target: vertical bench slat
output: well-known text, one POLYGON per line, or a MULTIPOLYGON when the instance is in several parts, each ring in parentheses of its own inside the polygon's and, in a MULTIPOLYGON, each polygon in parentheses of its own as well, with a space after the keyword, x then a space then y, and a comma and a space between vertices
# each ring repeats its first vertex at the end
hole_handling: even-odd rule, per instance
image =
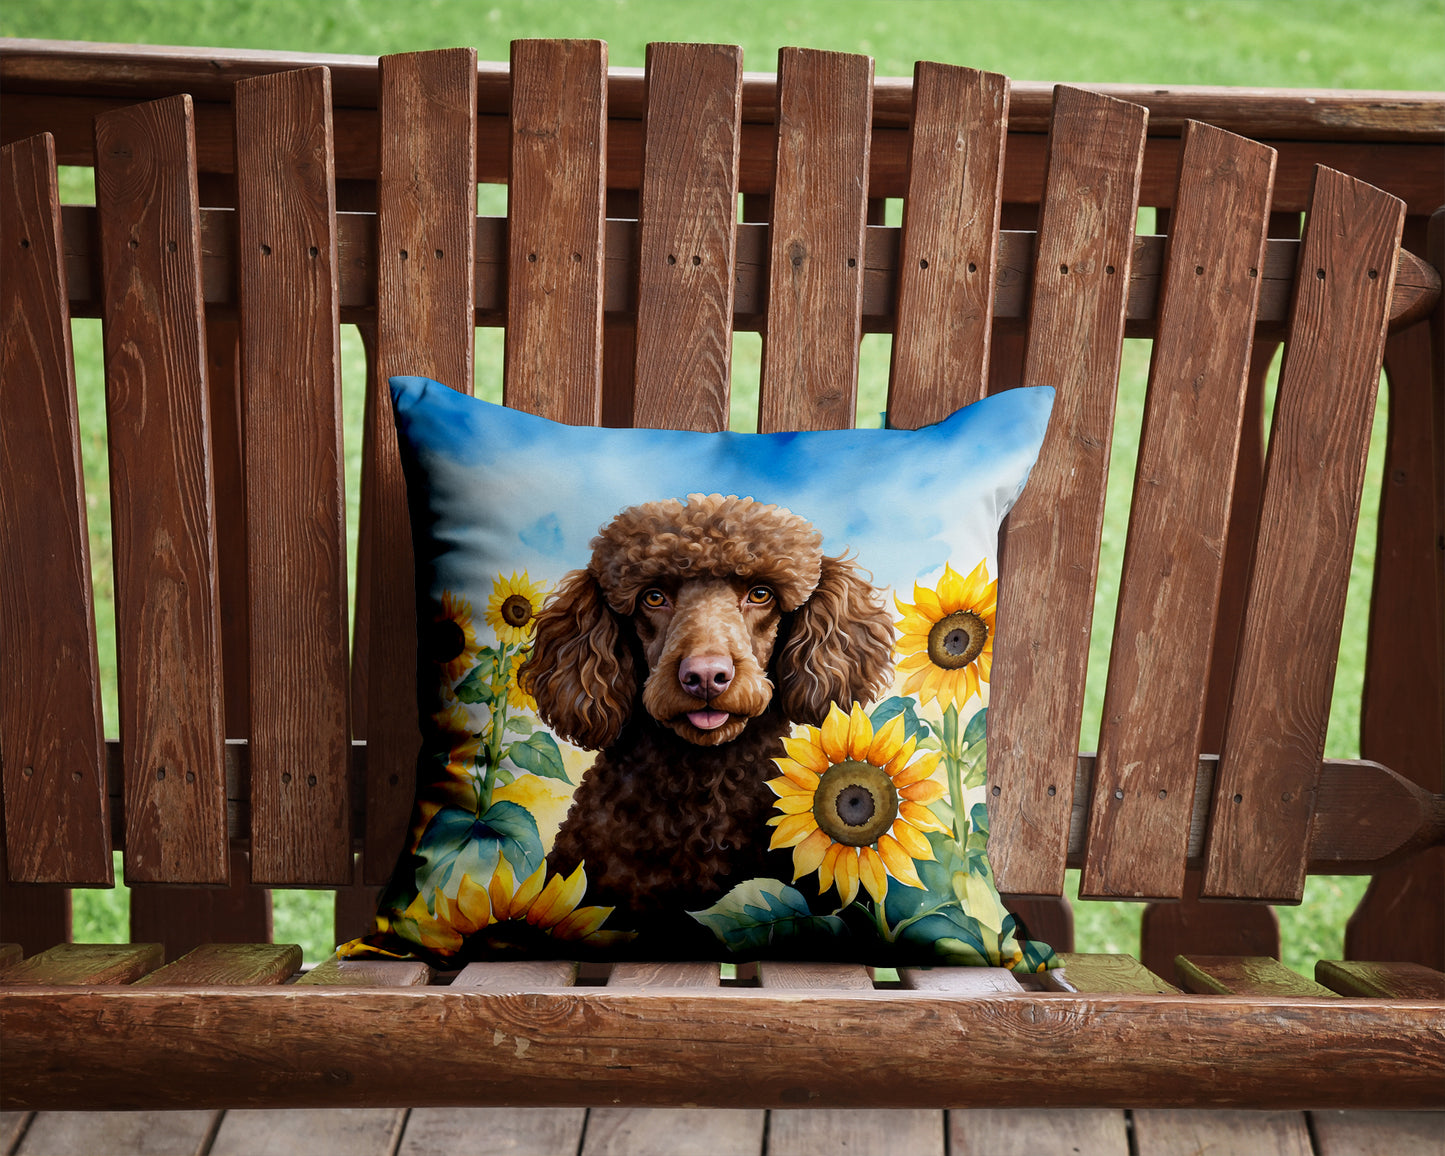
POLYGON ((640 209, 637 296, 637 333, 632 424, 638 427, 717 431, 728 427, 743 53, 736 46, 653 44, 647 47, 647 97, 640 209))
POLYGON ((235 99, 238 242, 245 436, 251 641, 251 723, 252 878, 259 882, 285 884, 346 883, 350 878, 347 610, 335 219, 329 71, 318 67, 238 81, 235 99))
POLYGON ((855 418, 872 111, 872 57, 785 47, 779 54, 776 182, 772 193, 767 318, 763 347, 759 431, 852 428, 855 418))
POLYGON ((596 425, 601 415, 601 366, 603 309, 607 51, 604 42, 588 40, 515 40, 511 55, 511 153, 508 195, 508 319, 505 342, 504 403, 569 424, 596 425))
POLYGON ((415 784, 414 769, 420 742, 416 713, 417 644, 412 550, 407 503, 387 382, 391 375, 426 375, 468 394, 472 391, 474 316, 476 57, 474 48, 383 57, 380 63, 381 142, 378 193, 378 312, 375 374, 368 392, 363 486, 368 538, 365 560, 368 567, 366 849, 363 865, 368 883, 384 883, 401 848, 415 784))
POLYGON ((126 830, 125 871, 128 881, 222 883, 228 882, 222 667, 217 565, 193 114, 190 96, 181 95, 104 113, 96 119, 96 196, 101 240, 105 358, 115 575, 115 603, 126 830))
POLYGON ((894 428, 916 428, 942 419, 955 409, 983 397, 987 387, 1010 81, 1002 75, 920 61, 915 65, 907 195, 904 207, 898 281, 897 330, 893 342, 888 419, 894 428))
POLYGON ((1054 386, 1057 392, 1049 430, 1029 485, 1011 514, 1001 545, 998 623, 989 723, 990 853, 1001 892, 1059 894, 1062 888, 1119 364, 1147 121, 1146 108, 1062 85, 1055 90, 1045 191, 1040 213, 1023 384, 1054 386))
POLYGON ((0 638, 9 689, 0 697, 0 748, 4 758, 6 860, 15 882, 113 884, 97 649, 70 326, 53 137, 43 134, 5 146, 0 153, 0 246, 6 271, 0 281, 0 537, 0 638))
POLYGON ((1319 167, 1303 244, 1267 460, 1260 526, 1212 811, 1203 895, 1298 902, 1302 896, 1313 802, 1323 749, 1371 425, 1404 212, 1404 202, 1335 171, 1319 167))
POLYGON ((1186 851, 1223 557, 1266 238, 1275 150, 1193 121, 1185 128, 1179 171, 1179 189, 1167 246, 1155 342, 1097 757, 1088 847, 1081 888, 1085 897, 1180 897, 1183 892, 1186 851))

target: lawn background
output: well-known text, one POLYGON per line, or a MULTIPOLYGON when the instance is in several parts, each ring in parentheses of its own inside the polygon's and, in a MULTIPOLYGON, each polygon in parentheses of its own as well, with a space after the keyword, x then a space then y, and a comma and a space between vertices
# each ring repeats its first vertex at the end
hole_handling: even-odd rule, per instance
MULTIPOLYGON (((1445 0, 820 0, 704 2, 697 0, 30 0, 0 9, 0 36, 366 54, 473 45, 483 60, 507 60, 510 40, 525 37, 592 37, 607 40, 611 65, 641 67, 648 41, 677 39, 741 44, 749 70, 774 71, 778 47, 790 45, 870 53, 878 75, 910 75, 918 57, 1004 72, 1015 80, 1389 89, 1438 89, 1445 74, 1445 0)), ((106 734, 116 734, 108 488, 99 321, 75 321, 75 352, 104 681, 106 734)), ((1092 750, 1097 731, 1136 446, 1127 436, 1114 444, 1081 747, 1092 750)), ((1358 756, 1358 719, 1375 529, 1374 499, 1367 499, 1359 530, 1327 747, 1329 757, 1358 756)), ((1363 878, 1312 877, 1302 906, 1280 909, 1284 961, 1309 974, 1317 957, 1340 957, 1344 921, 1365 888, 1363 878)), ((326 956, 330 948, 330 893, 276 891, 276 940, 301 942, 310 962, 326 956)), ((1139 906, 1128 904, 1078 903, 1077 949, 1138 952, 1139 906)), ((364 361, 355 331, 343 333, 349 520, 354 551, 364 361)), ((75 892, 76 941, 118 941, 127 938, 128 896, 117 890, 75 892)), ((889 340, 877 334, 864 339, 860 375, 859 424, 876 424, 886 393, 889 340)), ((761 338, 740 333, 734 356, 734 427, 750 428, 755 410, 761 338)), ((1127 341, 1119 394, 1118 429, 1138 431, 1150 343, 1127 341)), ((476 391, 495 400, 500 394, 501 332, 478 330, 476 391)), ((1366 483, 1368 495, 1379 490, 1385 406, 1382 392, 1366 483)), ((73 203, 93 200, 88 171, 62 172, 63 198, 73 203)), ((505 212, 502 190, 483 187, 481 212, 505 212)), ((1152 212, 1143 212, 1139 228, 1152 232, 1152 212)), ((1076 899, 1077 872, 1070 872, 1069 889, 1076 899)))

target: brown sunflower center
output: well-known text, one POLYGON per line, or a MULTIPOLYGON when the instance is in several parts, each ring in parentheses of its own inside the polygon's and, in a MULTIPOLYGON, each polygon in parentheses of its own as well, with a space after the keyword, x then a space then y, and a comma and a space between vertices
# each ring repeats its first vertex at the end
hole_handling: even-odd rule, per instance
POLYGON ((949 670, 962 668, 975 661, 982 652, 988 640, 988 627, 983 618, 971 610, 958 610, 944 617, 932 626, 929 632, 927 648, 930 661, 937 666, 949 670))
POLYGON ((453 619, 443 619, 432 623, 423 641, 425 652, 434 662, 441 663, 449 662, 459 656, 465 650, 466 640, 464 629, 453 619))
POLYGON ((880 768, 864 762, 850 760, 830 767, 822 776, 814 794, 813 815, 819 827, 835 841, 852 846, 870 845, 889 830, 898 814, 898 797, 889 775, 880 768))
POLYGON ((515 628, 519 628, 526 625, 533 615, 533 609, 529 599, 522 595, 514 594, 506 598, 500 608, 500 616, 506 623, 515 628))

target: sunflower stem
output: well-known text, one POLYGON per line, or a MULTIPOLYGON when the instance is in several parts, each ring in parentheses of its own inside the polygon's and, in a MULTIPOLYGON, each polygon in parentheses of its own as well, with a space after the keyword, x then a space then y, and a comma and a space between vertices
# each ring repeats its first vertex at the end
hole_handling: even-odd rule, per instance
POLYGON ((966 812, 964 808, 963 778, 958 713, 956 705, 950 702, 943 713, 943 734, 942 743, 944 760, 948 781, 949 799, 953 814, 953 827, 955 842, 962 851, 966 845, 966 812))
POLYGON ((508 702, 505 682, 511 656, 511 648, 504 642, 500 642, 500 648, 496 662, 496 674, 502 681, 501 691, 497 692, 493 682, 493 693, 488 705, 491 713, 491 732, 487 745, 487 767, 482 789, 479 795, 478 815, 485 814, 490 807, 495 781, 503 756, 502 742, 507 719, 508 702))

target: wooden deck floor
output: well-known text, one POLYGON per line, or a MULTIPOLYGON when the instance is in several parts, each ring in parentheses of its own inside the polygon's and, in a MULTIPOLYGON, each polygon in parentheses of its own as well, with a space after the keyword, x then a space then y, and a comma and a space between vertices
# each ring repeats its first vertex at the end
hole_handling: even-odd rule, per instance
POLYGON ((1445 1156, 1445 1112, 1275 1112, 1063 1110, 881 1111, 877 1110, 529 1109, 475 1109, 0 1113, 0 1151, 6 1156, 480 1156, 806 1156, 833 1153, 866 1156, 1049 1156, 1378 1156, 1445 1156))

